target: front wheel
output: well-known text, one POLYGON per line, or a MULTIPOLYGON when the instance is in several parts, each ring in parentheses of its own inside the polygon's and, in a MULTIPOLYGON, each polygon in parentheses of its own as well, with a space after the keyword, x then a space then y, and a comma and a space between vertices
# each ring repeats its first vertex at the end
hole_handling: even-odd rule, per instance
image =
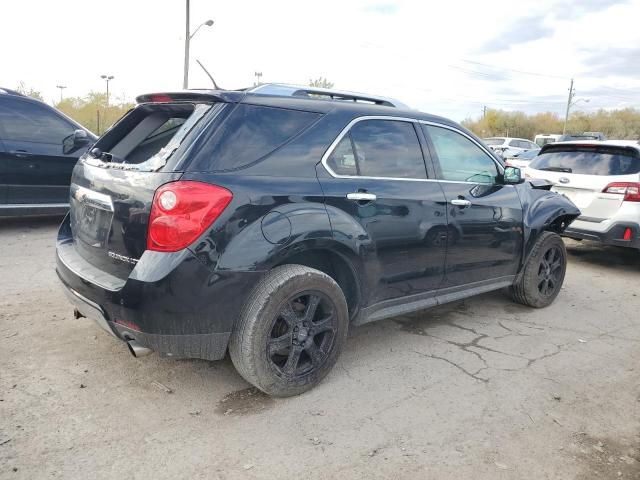
POLYGON ((543 232, 536 242, 525 266, 517 282, 509 289, 514 300, 519 303, 536 308, 545 307, 552 303, 557 296, 563 283, 566 271, 567 257, 564 243, 558 234, 551 232, 543 232))
POLYGON ((333 367, 346 341, 348 325, 348 310, 343 292, 332 278, 320 271, 300 265, 284 265, 274 269, 265 276, 252 292, 233 332, 229 346, 230 356, 238 372, 248 381, 269 395, 284 397, 299 394, 312 388, 320 382, 333 367))

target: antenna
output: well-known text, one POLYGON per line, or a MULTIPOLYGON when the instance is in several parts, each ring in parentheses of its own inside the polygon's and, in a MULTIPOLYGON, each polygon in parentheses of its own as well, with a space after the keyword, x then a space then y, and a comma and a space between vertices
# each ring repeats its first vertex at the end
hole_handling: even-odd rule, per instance
POLYGON ((217 84, 212 76, 209 72, 204 66, 197 58, 196 61, 198 64, 203 70, 205 72, 212 82, 215 89, 218 90, 222 90, 217 84))

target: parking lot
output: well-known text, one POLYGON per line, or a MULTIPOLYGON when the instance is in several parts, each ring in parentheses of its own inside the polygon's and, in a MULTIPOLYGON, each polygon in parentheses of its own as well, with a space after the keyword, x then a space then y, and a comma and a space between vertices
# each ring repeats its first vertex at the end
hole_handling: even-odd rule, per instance
POLYGON ((135 360, 124 346, 86 319, 75 320, 57 281, 54 269, 55 233, 59 219, 3 221, 0 232, 0 479, 74 478, 386 478, 483 479, 520 478, 585 479, 640 478, 640 253, 568 241, 569 265, 565 285, 556 302, 545 310, 531 310, 513 303, 501 291, 431 310, 354 329, 338 365, 319 387, 299 397, 273 400, 247 387, 228 359, 218 362, 166 359, 155 355, 135 360))

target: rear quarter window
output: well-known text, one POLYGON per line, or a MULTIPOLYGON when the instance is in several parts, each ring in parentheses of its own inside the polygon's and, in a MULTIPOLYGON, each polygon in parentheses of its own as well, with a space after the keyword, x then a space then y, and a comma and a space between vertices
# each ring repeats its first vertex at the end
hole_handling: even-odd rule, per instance
POLYGON ((193 171, 222 171, 238 169, 260 160, 276 150, 310 126, 321 115, 317 113, 243 104, 239 104, 205 144, 191 164, 189 169, 193 171))
POLYGON ((531 169, 557 171, 563 171, 567 173, 607 176, 628 175, 640 173, 640 161, 639 154, 623 148, 599 147, 595 148, 587 147, 579 148, 571 147, 556 150, 554 149, 548 150, 538 156, 530 165, 531 169))

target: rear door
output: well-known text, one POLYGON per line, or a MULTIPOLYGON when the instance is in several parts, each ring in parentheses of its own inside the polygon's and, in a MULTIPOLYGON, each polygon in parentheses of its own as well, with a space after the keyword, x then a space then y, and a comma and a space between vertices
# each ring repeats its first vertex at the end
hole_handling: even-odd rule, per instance
POLYGON ((445 271, 445 286, 455 286, 484 281, 490 281, 517 274, 522 253, 522 209, 519 197, 513 185, 503 185, 500 181, 500 171, 494 159, 469 136, 448 126, 434 124, 422 126, 432 149, 437 173, 447 202, 447 214, 449 229, 445 271))
POLYGON ((610 183, 638 182, 640 178, 640 154, 636 148, 608 145, 586 144, 567 144, 548 147, 530 164, 526 174, 533 177, 545 179, 555 184, 552 190, 569 198, 581 210, 581 218, 594 221, 602 221, 612 217, 622 205, 624 195, 604 192, 610 183))
POLYGON ((363 290, 365 305, 435 290, 442 283, 446 240, 446 218, 443 192, 438 183, 428 178, 416 124, 411 121, 389 118, 370 118, 364 117, 353 122, 324 157, 319 176, 332 224, 334 236, 344 241, 351 241, 359 252, 366 270, 365 277, 369 283, 363 290))
POLYGON ((0 121, 5 149, 2 157, 6 167, 7 203, 12 204, 68 204, 69 187, 71 174, 79 153, 63 154, 63 140, 75 131, 76 126, 47 108, 29 100, 18 97, 4 96, 0 101, 0 121))

